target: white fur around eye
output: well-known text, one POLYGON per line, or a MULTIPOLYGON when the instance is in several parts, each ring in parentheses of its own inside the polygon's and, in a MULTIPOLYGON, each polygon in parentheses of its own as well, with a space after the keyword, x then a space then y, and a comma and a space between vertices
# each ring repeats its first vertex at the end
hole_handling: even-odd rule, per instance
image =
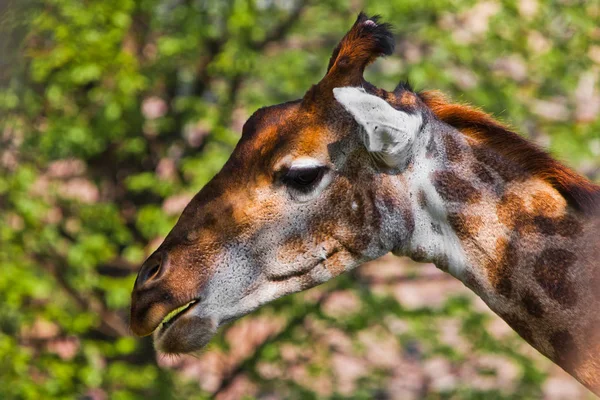
POLYGON ((301 157, 294 159, 290 164, 289 168, 292 169, 299 168, 297 169, 304 168, 309 168, 313 167, 316 168, 325 166, 321 162, 316 159, 309 157, 301 157))
POLYGON ((410 147, 422 126, 423 121, 421 113, 411 114, 395 109, 380 97, 369 94, 362 88, 351 87, 333 88, 335 98, 354 118, 363 129, 363 141, 369 152, 389 166, 396 167, 406 160, 410 147))

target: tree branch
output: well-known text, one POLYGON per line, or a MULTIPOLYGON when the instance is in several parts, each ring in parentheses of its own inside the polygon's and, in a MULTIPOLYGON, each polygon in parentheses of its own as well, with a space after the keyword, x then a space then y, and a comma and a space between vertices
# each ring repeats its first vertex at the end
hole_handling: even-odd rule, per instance
POLYGON ((33 257, 39 265, 43 265, 53 276, 59 285, 78 305, 81 309, 97 314, 100 318, 101 326, 97 329, 102 333, 111 337, 118 337, 129 336, 129 331, 128 324, 114 312, 107 310, 102 303, 93 299, 88 299, 83 296, 74 288, 69 284, 61 270, 57 265, 62 265, 59 260, 48 261, 53 257, 46 257, 39 254, 34 254, 33 257))
POLYGON ((98 265, 96 269, 100 275, 115 277, 126 277, 131 275, 137 272, 141 265, 133 264, 122 258, 118 257, 110 262, 98 265))
POLYGON ((279 41, 285 38, 293 26, 299 19, 302 13, 310 2, 310 0, 300 0, 292 10, 289 15, 274 28, 260 41, 250 43, 250 48, 256 51, 260 51, 269 44, 273 42, 279 41))
POLYGON ((208 67, 216 58, 220 54, 228 39, 228 35, 224 34, 221 38, 210 41, 207 44, 207 48, 208 52, 206 56, 201 59, 196 70, 196 75, 192 88, 193 86, 192 95, 199 97, 205 92, 209 78, 208 67))
MULTIPOLYGON (((306 313, 293 317, 280 332, 267 339, 254 349, 254 353, 242 361, 225 376, 218 388, 213 393, 213 397, 227 390, 230 384, 240 375, 246 372, 250 366, 256 365, 261 353, 262 349, 270 343, 276 342, 287 335, 294 328, 304 322, 305 318, 310 314, 306 313)), ((320 307, 331 295, 335 291, 331 291, 323 294, 314 305, 314 307, 320 307)))

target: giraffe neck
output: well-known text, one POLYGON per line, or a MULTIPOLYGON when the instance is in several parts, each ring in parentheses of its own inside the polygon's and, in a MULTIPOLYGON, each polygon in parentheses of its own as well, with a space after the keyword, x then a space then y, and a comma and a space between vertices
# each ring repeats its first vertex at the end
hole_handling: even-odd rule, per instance
POLYGON ((415 223, 412 235, 396 253, 406 254, 418 261, 431 261, 456 277, 483 299, 489 306, 528 342, 596 393, 600 395, 600 311, 600 233, 600 218, 587 218, 570 207, 562 196, 548 183, 538 178, 523 176, 518 166, 512 165, 499 155, 452 129, 436 127, 435 135, 425 130, 421 140, 426 141, 423 146, 416 146, 414 164, 408 167, 406 180, 413 195, 411 202, 415 223))

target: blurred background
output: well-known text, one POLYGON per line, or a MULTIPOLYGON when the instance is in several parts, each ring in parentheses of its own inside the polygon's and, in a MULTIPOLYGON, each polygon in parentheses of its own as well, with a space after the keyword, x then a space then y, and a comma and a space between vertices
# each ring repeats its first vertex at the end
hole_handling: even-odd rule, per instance
POLYGON ((584 399, 592 396, 579 384, 532 349, 457 281, 432 266, 387 256, 315 289, 282 299, 224 328, 202 355, 164 358, 154 352, 150 338, 134 339, 128 329, 129 294, 139 265, 159 244, 191 197, 221 168, 239 138, 243 122, 258 108, 298 98, 324 75, 330 53, 362 9, 394 24, 397 43, 395 54, 370 66, 367 79, 388 90, 407 77, 416 89, 442 89, 458 101, 473 103, 492 113, 597 182, 600 178, 600 0, 392 0, 375 2, 327 0, 3 0, 0 7, 0 399, 201 399, 370 398, 385 399, 584 399))

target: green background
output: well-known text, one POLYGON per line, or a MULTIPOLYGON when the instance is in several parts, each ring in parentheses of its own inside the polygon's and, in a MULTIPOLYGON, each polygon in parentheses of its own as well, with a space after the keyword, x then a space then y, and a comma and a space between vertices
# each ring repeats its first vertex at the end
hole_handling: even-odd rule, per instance
POLYGON ((173 358, 157 357, 148 338, 132 338, 128 326, 129 295, 138 268, 174 224, 185 203, 221 168, 238 139, 243 122, 259 107, 296 99, 323 76, 331 51, 362 9, 395 25, 396 54, 373 64, 367 71, 367 79, 388 90, 407 77, 417 90, 440 89, 457 100, 481 106, 597 182, 600 178, 600 1, 487 0, 396 0, 390 1, 214 0, 16 0, 0 3, 0 399, 83 398, 98 399, 169 398, 383 398, 538 398, 552 395, 558 382, 573 390, 567 398, 585 397, 585 391, 511 333, 497 334, 505 327, 470 295, 456 287, 431 266, 417 266, 406 260, 388 260, 368 266, 313 290, 280 300, 225 328, 202 355, 173 358), (430 292, 443 293, 443 300, 431 305, 430 292), (414 289, 416 301, 405 298, 414 289), (419 292, 422 283, 433 290, 419 292))

